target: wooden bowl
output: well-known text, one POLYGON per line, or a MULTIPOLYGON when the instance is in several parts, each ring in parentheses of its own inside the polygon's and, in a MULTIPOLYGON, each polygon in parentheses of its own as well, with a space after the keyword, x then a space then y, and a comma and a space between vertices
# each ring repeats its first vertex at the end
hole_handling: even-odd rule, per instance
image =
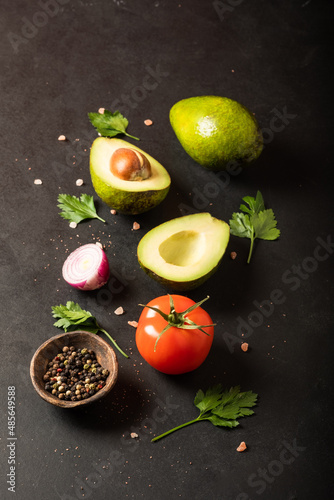
POLYGON ((68 408, 72 408, 93 403, 105 396, 109 393, 116 381, 118 373, 118 362, 114 351, 110 344, 105 341, 96 334, 83 331, 74 331, 76 332, 65 333, 54 336, 43 343, 36 351, 31 361, 30 368, 30 374, 33 386, 37 392, 45 401, 59 407, 68 408), (62 400, 44 389, 45 384, 43 377, 47 369, 48 363, 60 352, 64 346, 79 348, 86 348, 94 351, 97 360, 103 368, 108 369, 109 373, 104 387, 95 394, 86 399, 78 401, 68 401, 62 400))

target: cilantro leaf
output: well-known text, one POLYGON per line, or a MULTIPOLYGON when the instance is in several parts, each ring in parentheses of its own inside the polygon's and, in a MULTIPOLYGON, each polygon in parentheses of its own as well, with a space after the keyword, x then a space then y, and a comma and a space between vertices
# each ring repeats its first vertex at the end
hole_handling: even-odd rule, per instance
POLYGON ((241 237, 244 237, 251 238, 252 234, 252 229, 249 216, 242 213, 232 213, 232 219, 228 222, 230 222, 231 234, 237 235, 241 237))
POLYGON ((235 420, 226 420, 217 416, 214 414, 207 418, 213 425, 223 427, 227 427, 232 428, 238 426, 239 424, 240 423, 235 420))
POLYGON ((221 385, 219 384, 207 390, 205 394, 200 390, 197 394, 194 401, 195 406, 203 413, 207 412, 213 408, 217 405, 217 402, 220 398, 221 385), (200 394, 201 399, 199 400, 198 394, 199 395, 200 394))
POLYGON ((240 392, 240 386, 233 387, 229 390, 223 390, 220 383, 208 389, 205 393, 200 389, 196 394, 194 401, 195 406, 201 411, 198 417, 174 428, 160 435, 153 438, 152 441, 156 441, 175 431, 192 424, 196 422, 207 420, 211 422, 214 426, 234 428, 239 425, 238 419, 242 417, 248 416, 254 413, 250 408, 256 405, 258 395, 251 391, 245 392, 240 392))
POLYGON ((278 238, 281 232, 276 228, 277 224, 274 213, 271 208, 263 211, 258 214, 254 214, 252 218, 252 222, 254 227, 255 234, 257 238, 267 240, 274 240, 278 238))
POLYGON ((251 258, 254 242, 256 238, 266 240, 276 240, 280 235, 280 230, 276 228, 277 222, 274 213, 272 209, 265 209, 263 198, 259 190, 256 196, 256 198, 248 196, 244 197, 243 200, 248 206, 241 204, 240 209, 245 213, 233 213, 230 221, 229 222, 232 235, 244 238, 249 238, 251 242, 247 263, 249 263, 251 258))
POLYGON ((127 354, 124 353, 113 338, 109 334, 107 331, 100 327, 95 317, 88 311, 83 310, 78 304, 67 300, 66 305, 52 306, 52 315, 57 321, 53 324, 58 328, 62 328, 66 332, 77 331, 79 326, 81 330, 96 334, 100 331, 105 334, 122 355, 128 358, 127 354))
POLYGON ((52 307, 53 315, 56 319, 57 316, 62 319, 58 321, 64 320, 70 324, 74 323, 77 324, 83 322, 92 317, 91 313, 80 308, 80 306, 72 301, 67 301, 66 306, 61 306, 63 305, 52 307))
POLYGON ((254 411, 250 409, 246 408, 241 408, 239 413, 241 414, 238 416, 249 416, 255 413, 254 412, 254 411))
POLYGON ((128 134, 126 131, 129 121, 118 111, 112 112, 105 110, 103 114, 99 113, 88 113, 89 120, 96 129, 101 136, 108 137, 114 137, 120 134, 123 134, 127 136, 136 140, 140 139, 128 134))
POLYGON ((253 407, 254 406, 258 396, 251 391, 247 391, 249 392, 240 393, 238 397, 240 409, 241 408, 253 407))
POLYGON ((239 414, 239 407, 236 402, 235 404, 230 404, 226 406, 222 405, 220 405, 212 411, 213 414, 223 419, 234 420, 238 418, 239 414))
POLYGON ((106 221, 98 216, 94 205, 93 196, 86 194, 81 194, 80 199, 75 196, 73 196, 66 194, 60 194, 58 197, 58 207, 62 210, 60 213, 61 217, 71 222, 80 223, 82 220, 90 218, 96 218, 104 222, 106 221))
POLYGON ((196 394, 194 401, 194 403, 199 409, 201 404, 205 396, 204 392, 200 389, 196 394))
POLYGON ((256 199, 250 196, 243 197, 243 201, 245 201, 249 206, 249 208, 242 204, 240 207, 241 210, 252 215, 261 211, 265 210, 264 200, 260 191, 257 191, 256 199))

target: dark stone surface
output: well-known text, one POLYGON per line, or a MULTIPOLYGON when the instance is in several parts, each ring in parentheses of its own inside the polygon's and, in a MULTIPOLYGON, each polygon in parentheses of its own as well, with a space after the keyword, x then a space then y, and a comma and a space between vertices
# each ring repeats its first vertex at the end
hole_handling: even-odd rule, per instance
POLYGON ((7 386, 16 387, 16 498, 20 500, 127 499, 206 499, 241 500, 263 498, 277 500, 332 498, 332 417, 331 410, 333 344, 332 340, 333 256, 333 230, 332 207, 333 172, 331 70, 332 2, 307 0, 169 1, 44 0, 33 2, 2 0, 0 20, 1 232, 0 246, 1 362, 1 499, 14 498, 8 489, 9 457, 7 422, 7 386), (136 248, 141 236, 158 224, 188 212, 207 211, 227 222, 245 195, 255 195, 258 188, 275 213, 282 233, 278 242, 258 241, 251 264, 246 265, 249 242, 233 237, 218 273, 188 296, 197 301, 210 294, 206 308, 217 325, 212 349, 205 363, 191 374, 172 377, 157 373, 140 358, 134 340, 135 329, 126 322, 137 320, 142 309, 138 306, 167 291, 146 276, 137 263, 136 248), (141 138, 139 146, 163 163, 173 177, 170 193, 159 207, 138 217, 111 215, 107 206, 95 198, 97 209, 108 224, 95 220, 81 223, 74 231, 58 214, 57 194, 94 194, 89 175, 89 148, 96 135, 86 115, 100 107, 122 111, 130 121, 128 132, 141 138), (73 300, 92 313, 130 355, 129 360, 118 355, 119 377, 115 388, 105 399, 84 409, 69 411, 49 405, 36 394, 29 377, 29 365, 34 352, 47 338, 60 332, 52 325, 51 306, 73 300), (237 175, 218 175, 203 169, 184 153, 169 124, 169 108, 181 98, 207 94, 223 95, 243 103, 255 113, 266 138, 265 149, 257 162, 237 175), (218 429, 208 423, 198 423, 153 444, 151 437, 197 416, 193 401, 196 391, 218 382, 257 392, 260 397, 255 417, 245 418, 235 430, 218 429), (61 267, 66 256, 79 245, 99 240, 104 244, 115 276, 101 292, 81 292, 71 288, 61 279, 61 267), (248 323, 246 336, 239 337, 240 322, 248 323), (247 442, 247 452, 235 452, 241 440, 247 442), (244 339, 251 346, 246 354, 239 347, 244 339), (121 305, 126 314, 117 317, 113 311, 121 305), (131 231, 134 220, 142 225, 139 231, 131 231), (142 123, 148 118, 155 123, 149 128, 142 123), (81 188, 74 184, 79 177, 85 181, 81 188), (61 133, 69 139, 65 143, 57 140, 61 133), (230 251, 238 252, 235 261, 229 258, 230 251), (42 179, 43 185, 34 185, 34 179, 42 179))

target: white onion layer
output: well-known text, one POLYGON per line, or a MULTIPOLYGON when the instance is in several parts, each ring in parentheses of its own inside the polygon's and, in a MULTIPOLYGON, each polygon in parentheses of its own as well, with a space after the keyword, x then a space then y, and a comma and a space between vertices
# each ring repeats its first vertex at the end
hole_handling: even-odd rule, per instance
POLYGON ((94 290, 100 288, 107 283, 110 275, 110 270, 107 257, 104 251, 97 244, 87 244, 78 248, 70 254, 63 264, 62 273, 64 280, 72 286, 81 290, 94 290))

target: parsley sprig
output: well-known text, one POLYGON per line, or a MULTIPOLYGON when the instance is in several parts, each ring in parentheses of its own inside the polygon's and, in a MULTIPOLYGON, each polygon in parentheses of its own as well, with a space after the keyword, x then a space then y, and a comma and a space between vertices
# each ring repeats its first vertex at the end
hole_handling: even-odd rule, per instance
POLYGON ((280 230, 276 228, 277 224, 274 213, 272 209, 265 209, 263 198, 261 193, 258 190, 256 197, 247 196, 242 199, 248 204, 248 208, 245 204, 240 204, 241 213, 233 213, 232 218, 229 222, 232 235, 244 238, 250 238, 251 242, 247 263, 250 263, 255 239, 272 240, 276 240, 280 235, 280 230))
POLYGON ((139 140, 139 138, 133 136, 127 133, 126 130, 128 126, 128 120, 118 111, 112 112, 105 110, 103 114, 94 112, 88 113, 89 120, 99 133, 104 137, 115 137, 116 135, 123 134, 135 140, 139 140))
POLYGON ((257 395, 251 391, 244 392, 240 392, 240 386, 233 387, 228 390, 223 390, 221 384, 217 384, 206 391, 199 390, 196 395, 194 401, 195 406, 199 409, 200 413, 198 417, 174 428, 160 435, 153 438, 152 442, 156 441, 177 430, 197 422, 207 420, 216 426, 233 428, 239 425, 238 418, 248 416, 254 413, 250 408, 256 405, 257 395))
POLYGON ((105 334, 122 355, 128 358, 127 354, 123 352, 114 339, 110 336, 108 332, 99 325, 95 317, 88 311, 83 310, 78 304, 71 301, 67 301, 66 305, 52 306, 52 316, 58 320, 53 324, 58 328, 62 328, 66 332, 76 331, 78 328, 96 335, 99 331, 105 334))
POLYGON ((98 216, 96 210, 93 199, 93 196, 86 194, 81 194, 80 199, 75 196, 73 196, 66 194, 60 194, 58 197, 58 207, 62 210, 60 213, 61 217, 71 222, 80 223, 83 219, 96 218, 105 223, 105 220, 98 216))

